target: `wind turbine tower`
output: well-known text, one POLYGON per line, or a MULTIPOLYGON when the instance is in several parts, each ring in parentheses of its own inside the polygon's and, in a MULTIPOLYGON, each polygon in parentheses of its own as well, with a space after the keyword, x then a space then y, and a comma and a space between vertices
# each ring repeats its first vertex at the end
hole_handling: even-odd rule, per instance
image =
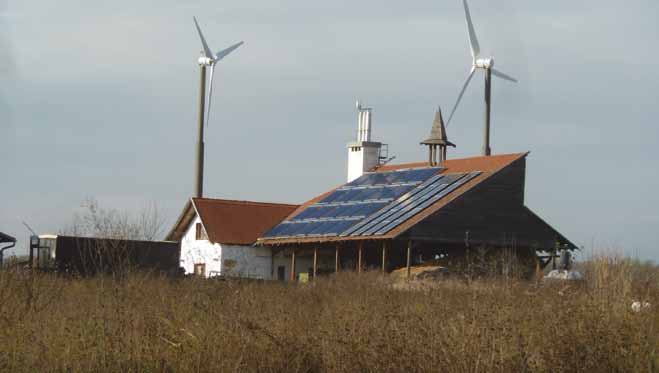
POLYGON ((492 75, 516 83, 516 79, 494 68, 494 57, 488 57, 482 58, 480 55, 480 47, 475 32, 466 0, 463 0, 465 14, 469 37, 469 41, 472 58, 471 70, 464 84, 448 119, 447 126, 449 125, 461 100, 468 85, 477 69, 485 70, 485 117, 484 140, 482 153, 485 157, 491 155, 490 140, 490 124, 491 102, 491 79, 492 75))
POLYGON ((202 44, 203 48, 201 55, 198 60, 200 67, 200 81, 199 102, 198 129, 196 153, 195 188, 195 197, 202 197, 203 193, 204 148, 204 120, 208 126, 208 122, 211 106, 213 79, 213 73, 215 64, 242 45, 242 41, 216 53, 211 51, 206 41, 195 17, 193 17, 194 22, 202 44), (210 70, 208 98, 208 104, 206 108, 206 69, 210 70))

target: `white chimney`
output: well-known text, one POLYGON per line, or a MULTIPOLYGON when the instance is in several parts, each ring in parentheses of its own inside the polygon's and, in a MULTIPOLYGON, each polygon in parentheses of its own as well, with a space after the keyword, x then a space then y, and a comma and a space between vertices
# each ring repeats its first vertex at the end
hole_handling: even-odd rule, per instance
POLYGON ((357 101, 358 117, 358 129, 356 141, 348 144, 348 174, 347 181, 350 182, 361 176, 365 172, 369 171, 380 163, 380 151, 383 144, 371 141, 371 133, 372 129, 371 124, 372 109, 362 107, 359 101, 357 101))

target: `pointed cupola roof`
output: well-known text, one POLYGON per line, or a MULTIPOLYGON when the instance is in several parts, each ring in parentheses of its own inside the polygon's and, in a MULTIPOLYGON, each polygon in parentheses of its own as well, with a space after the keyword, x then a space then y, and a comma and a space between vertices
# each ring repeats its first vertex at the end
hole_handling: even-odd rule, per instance
POLYGON ((441 112, 441 108, 438 108, 437 112, 436 112, 431 131, 430 137, 420 143, 423 145, 440 145, 456 147, 454 146, 456 145, 448 141, 446 131, 441 112))

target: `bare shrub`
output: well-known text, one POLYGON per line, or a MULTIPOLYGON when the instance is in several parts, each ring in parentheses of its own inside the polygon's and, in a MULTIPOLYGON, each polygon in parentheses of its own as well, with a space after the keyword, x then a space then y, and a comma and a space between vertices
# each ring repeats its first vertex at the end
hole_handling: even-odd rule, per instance
MULTIPOLYGON (((206 280, 197 278, 176 280, 133 272, 121 281, 106 281, 103 277, 67 279, 45 274, 34 278, 16 273, 0 272, 0 313, 0 371, 203 371, 285 371, 289 372, 420 371, 447 372, 477 371, 582 372, 620 371, 651 372, 658 368, 657 343, 659 288, 656 282, 649 283, 624 273, 637 273, 634 262, 630 267, 599 269, 583 282, 536 287, 532 282, 505 279, 445 280, 420 292, 393 288, 390 278, 377 273, 339 273, 305 285, 271 282, 206 280), (643 288, 652 306, 645 312, 634 313, 620 296, 633 296, 643 288), (631 282, 630 287, 610 284, 621 276, 631 282), (602 299, 611 300, 606 308, 602 299)), ((643 271, 659 272, 655 267, 643 271)))

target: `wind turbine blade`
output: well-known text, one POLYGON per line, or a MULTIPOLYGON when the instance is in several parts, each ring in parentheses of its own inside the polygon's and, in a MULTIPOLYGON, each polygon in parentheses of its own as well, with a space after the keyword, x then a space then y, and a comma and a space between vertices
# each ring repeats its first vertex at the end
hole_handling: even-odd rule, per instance
POLYGON ((206 41, 195 17, 193 17, 194 22, 199 35, 204 49, 204 53, 207 58, 213 58, 213 54, 208 46, 206 41))
POLYGON ((472 66, 472 68, 466 80, 460 93, 452 110, 446 125, 447 126, 449 125, 454 114, 463 96, 466 89, 476 70, 476 68, 472 66))
POLYGON ((245 43, 242 41, 240 42, 235 44, 225 49, 218 52, 215 56, 215 60, 218 61, 225 57, 226 56, 239 47, 245 43))
POLYGON ((518 81, 518 80, 497 70, 493 68, 491 68, 492 74, 500 78, 513 82, 517 83, 518 81))
POLYGON ((215 64, 211 64, 209 67, 210 70, 209 85, 208 101, 206 119, 206 127, 208 128, 209 119, 210 115, 212 99, 213 78, 214 74, 213 73, 215 64))
POLYGON ((472 57, 474 61, 478 58, 480 53, 480 49, 479 45, 471 18, 469 9, 466 0, 463 0, 464 10, 465 10, 466 20, 468 28, 470 45, 472 57))

